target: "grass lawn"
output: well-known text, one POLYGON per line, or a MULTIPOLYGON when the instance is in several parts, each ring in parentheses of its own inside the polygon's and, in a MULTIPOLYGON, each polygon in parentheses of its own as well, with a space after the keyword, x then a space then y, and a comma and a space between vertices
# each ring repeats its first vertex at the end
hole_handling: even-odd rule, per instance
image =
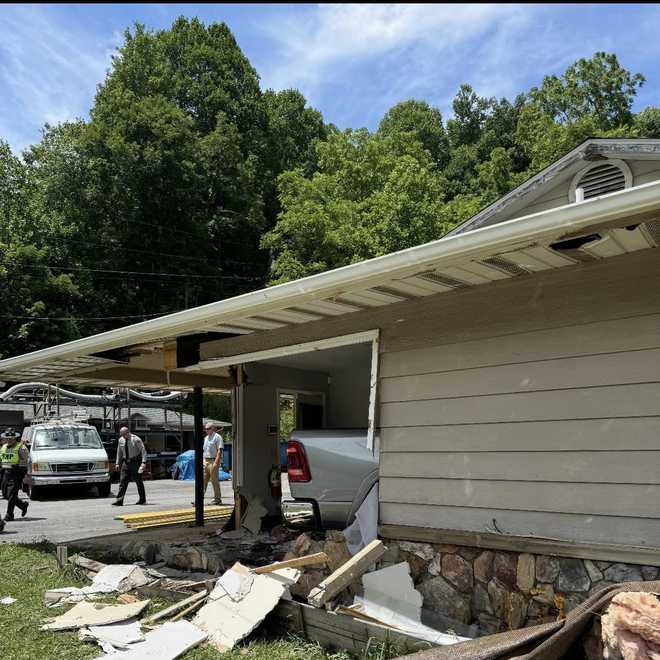
MULTIPOLYGON (((79 641, 76 633, 54 632, 41 632, 39 628, 43 620, 66 611, 66 606, 48 610, 43 603, 44 592, 50 589, 69 586, 83 586, 89 582, 73 565, 62 570, 56 566, 54 547, 46 544, 28 545, 0 544, 0 597, 11 596, 18 600, 10 606, 0 605, 0 658, 10 660, 58 659, 67 660, 82 660, 102 655, 100 647, 79 641)), ((345 652, 327 653, 316 644, 290 636, 275 638, 262 635, 222 655, 210 645, 204 645, 185 654, 185 660, 293 660, 350 660, 351 656, 345 652)), ((399 655, 395 650, 375 644, 360 660, 385 660, 399 655)), ((152 603, 149 613, 161 609, 167 603, 152 603)))

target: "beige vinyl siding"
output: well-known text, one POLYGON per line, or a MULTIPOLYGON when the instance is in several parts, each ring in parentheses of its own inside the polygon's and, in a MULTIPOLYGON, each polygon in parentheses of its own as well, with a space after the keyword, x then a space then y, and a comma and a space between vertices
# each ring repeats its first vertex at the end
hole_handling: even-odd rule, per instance
POLYGON ((609 264, 592 264, 574 270, 570 283, 555 272, 543 281, 516 280, 498 284, 498 292, 472 291, 422 318, 402 321, 383 331, 379 394, 379 416, 381 447, 380 523, 385 524, 544 537, 567 541, 660 547, 660 259, 654 250, 650 259, 630 254, 609 264))

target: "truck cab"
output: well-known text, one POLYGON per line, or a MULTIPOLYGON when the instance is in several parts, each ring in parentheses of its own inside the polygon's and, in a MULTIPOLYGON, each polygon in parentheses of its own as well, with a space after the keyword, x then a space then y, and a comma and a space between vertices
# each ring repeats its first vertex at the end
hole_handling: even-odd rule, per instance
POLYGON ((96 486, 100 496, 107 497, 110 493, 110 473, 108 456, 96 428, 88 424, 59 420, 50 420, 25 428, 21 440, 30 447, 28 469, 31 483, 30 496, 33 500, 39 499, 44 489, 73 484, 96 486))

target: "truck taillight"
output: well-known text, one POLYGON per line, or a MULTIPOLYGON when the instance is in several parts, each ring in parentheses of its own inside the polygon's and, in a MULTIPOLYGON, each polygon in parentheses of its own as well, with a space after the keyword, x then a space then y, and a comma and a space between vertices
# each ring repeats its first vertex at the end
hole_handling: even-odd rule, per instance
POLYGON ((289 440, 287 448, 287 469, 289 482, 311 482, 311 475, 305 451, 303 446, 300 442, 293 440, 289 440))

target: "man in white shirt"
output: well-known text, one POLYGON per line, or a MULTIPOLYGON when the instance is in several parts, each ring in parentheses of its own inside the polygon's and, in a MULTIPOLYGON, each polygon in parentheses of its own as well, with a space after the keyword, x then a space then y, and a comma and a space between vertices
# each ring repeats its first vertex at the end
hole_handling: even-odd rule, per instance
POLYGON ((221 494, 219 478, 219 469, 222 463, 223 445, 223 439, 217 432, 217 427, 212 423, 207 423, 205 427, 206 433, 203 446, 204 466, 204 492, 205 494, 210 479, 214 492, 214 504, 221 504, 221 494))
POLYGON ((138 489, 139 499, 137 505, 146 505, 146 498, 142 475, 146 465, 147 455, 145 446, 140 437, 131 433, 127 427, 121 427, 116 460, 116 469, 120 471, 121 476, 119 489, 116 500, 111 505, 116 506, 122 506, 125 494, 129 483, 134 480, 138 489))

